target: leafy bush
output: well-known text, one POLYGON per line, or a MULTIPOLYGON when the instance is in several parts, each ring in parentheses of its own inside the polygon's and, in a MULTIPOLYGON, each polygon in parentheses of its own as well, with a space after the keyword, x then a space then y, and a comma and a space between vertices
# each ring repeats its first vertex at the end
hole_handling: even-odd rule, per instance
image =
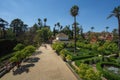
POLYGON ((64 43, 60 42, 56 42, 58 43, 53 43, 52 46, 52 48, 58 52, 59 53, 63 48, 64 50, 64 43))
POLYGON ((118 45, 117 44, 110 41, 107 41, 97 49, 99 52, 105 55, 108 55, 114 53, 118 53, 118 45))
POLYGON ((15 51, 19 51, 23 49, 24 49, 25 45, 24 45, 20 43, 16 45, 13 50, 15 51))
POLYGON ((31 45, 30 45, 26 47, 21 51, 24 57, 22 58, 25 58, 31 56, 34 51, 35 53, 35 47, 34 47, 31 45))
POLYGON ((72 56, 68 54, 67 53, 66 60, 70 61, 68 60, 72 60, 72 56))
POLYGON ((68 50, 64 49, 63 48, 60 52, 60 55, 65 58, 68 53, 69 53, 68 50))
POLYGON ((100 72, 95 72, 91 67, 86 64, 81 63, 79 67, 78 71, 77 71, 80 77, 85 80, 101 80, 101 76, 100 72))
POLYGON ((99 46, 99 44, 95 43, 91 45, 92 50, 97 50, 97 49, 99 46))
POLYGON ((18 62, 24 59, 25 58, 26 58, 32 55, 33 52, 35 52, 35 47, 34 47, 30 45, 28 46, 23 49, 19 51, 14 52, 14 57, 13 55, 10 59, 11 62, 18 62))
POLYGON ((64 48, 63 45, 57 45, 56 48, 56 50, 58 53, 64 48))
POLYGON ((78 47, 83 48, 85 48, 85 43, 79 42, 76 43, 78 47))
POLYGON ((74 48, 74 43, 68 43, 66 47, 69 48, 74 48))
POLYGON ((13 54, 16 54, 10 58, 11 63, 12 62, 16 62, 20 61, 23 57, 21 56, 23 56, 21 52, 22 51, 17 51, 13 54))
POLYGON ((101 76, 100 72, 96 72, 91 68, 90 68, 86 71, 85 80, 102 80, 101 77, 101 76))

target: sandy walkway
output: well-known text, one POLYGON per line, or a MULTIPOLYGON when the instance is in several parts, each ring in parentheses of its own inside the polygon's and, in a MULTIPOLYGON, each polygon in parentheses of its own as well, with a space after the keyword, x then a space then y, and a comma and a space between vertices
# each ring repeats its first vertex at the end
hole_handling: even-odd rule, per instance
POLYGON ((21 71, 22 70, 16 70, 16 74, 14 71, 14 73, 11 71, 3 76, 0 80, 77 80, 77 79, 69 69, 59 56, 56 55, 49 45, 47 45, 47 49, 43 48, 45 47, 40 47, 38 51, 42 51, 42 53, 40 53, 34 56, 33 58, 35 58, 39 61, 37 62, 29 63, 27 62, 22 64, 22 66, 26 67, 21 71))

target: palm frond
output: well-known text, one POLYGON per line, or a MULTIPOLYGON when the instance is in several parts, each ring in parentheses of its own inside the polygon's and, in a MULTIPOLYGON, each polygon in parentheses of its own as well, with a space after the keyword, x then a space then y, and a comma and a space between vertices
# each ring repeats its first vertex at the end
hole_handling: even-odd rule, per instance
POLYGON ((108 19, 112 17, 112 16, 116 16, 114 14, 110 14, 107 18, 108 19))

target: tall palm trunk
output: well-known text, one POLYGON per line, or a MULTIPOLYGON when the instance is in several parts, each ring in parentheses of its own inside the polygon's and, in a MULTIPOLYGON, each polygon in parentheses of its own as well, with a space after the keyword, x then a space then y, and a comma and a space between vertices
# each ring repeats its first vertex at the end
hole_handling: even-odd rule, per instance
POLYGON ((46 27, 46 20, 44 23, 44 27, 46 27))
POLYGON ((74 53, 76 53, 76 15, 74 18, 74 27, 75 31, 74 42, 74 53))

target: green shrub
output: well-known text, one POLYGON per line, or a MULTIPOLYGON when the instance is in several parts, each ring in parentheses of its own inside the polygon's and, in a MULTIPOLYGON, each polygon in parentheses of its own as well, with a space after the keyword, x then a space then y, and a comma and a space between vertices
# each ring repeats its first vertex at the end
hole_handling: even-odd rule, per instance
POLYGON ((31 46, 33 45, 28 45, 30 46, 27 46, 23 49, 19 51, 14 52, 14 57, 13 55, 10 59, 11 62, 18 62, 24 59, 25 58, 26 58, 32 55, 33 52, 35 52, 35 47, 31 46))
POLYGON ((74 43, 68 43, 66 47, 69 48, 74 48, 74 43))
POLYGON ((60 54, 64 59, 68 53, 68 50, 64 49, 63 48, 60 52, 60 54))
POLYGON ((20 43, 16 45, 13 50, 15 51, 19 51, 23 49, 24 49, 25 45, 24 45, 20 43))
POLYGON ((97 49, 99 46, 99 44, 97 43, 95 43, 91 45, 92 50, 97 50, 97 49))
POLYGON ((56 51, 59 53, 64 47, 61 45, 57 45, 56 47, 56 51))
POLYGON ((35 47, 31 45, 30 45, 28 46, 27 46, 22 50, 21 51, 24 57, 22 58, 25 58, 31 56, 35 51, 35 47))
POLYGON ((81 63, 79 67, 78 71, 77 71, 80 77, 85 80, 101 80, 101 76, 100 72, 95 72, 89 65, 81 63))
POLYGON ((101 77, 101 76, 100 72, 96 72, 91 68, 90 68, 86 71, 86 75, 84 76, 85 78, 85 80, 102 80, 101 77))
POLYGON ((58 53, 63 49, 64 49, 64 43, 60 42, 55 42, 57 43, 53 43, 52 46, 53 49, 56 50, 57 54, 58 53))
POLYGON ((81 60, 76 60, 75 63, 76 66, 78 66, 82 63, 85 63, 81 60))
POLYGON ((72 60, 72 56, 68 54, 67 53, 66 60, 70 61, 68 60, 72 60))
POLYGON ((9 59, 11 62, 16 62, 20 61, 23 57, 22 53, 20 52, 22 51, 17 51, 13 53, 16 54, 9 59))

